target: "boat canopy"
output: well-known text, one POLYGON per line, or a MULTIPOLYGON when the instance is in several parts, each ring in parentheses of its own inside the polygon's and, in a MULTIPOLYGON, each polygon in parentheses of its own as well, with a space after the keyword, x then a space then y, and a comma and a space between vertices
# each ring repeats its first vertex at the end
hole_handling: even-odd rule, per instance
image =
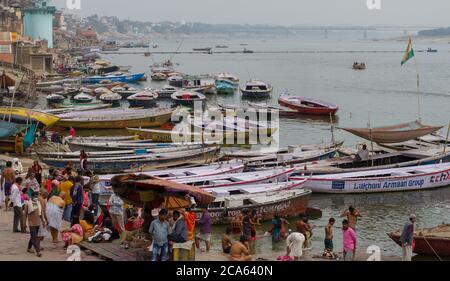
POLYGON ((339 129, 344 130, 362 138, 378 143, 397 143, 415 139, 432 133, 442 128, 444 126, 435 126, 425 125, 418 121, 414 121, 412 122, 399 124, 390 126, 370 128, 348 128, 340 127, 339 129))
POLYGON ((144 206, 157 208, 161 203, 165 202, 168 209, 173 209, 190 207, 192 204, 188 198, 193 197, 197 205, 204 206, 208 205, 215 200, 215 196, 197 187, 193 187, 187 185, 150 176, 130 174, 128 175, 121 175, 113 177, 111 181, 114 192, 125 201, 136 206, 144 206))

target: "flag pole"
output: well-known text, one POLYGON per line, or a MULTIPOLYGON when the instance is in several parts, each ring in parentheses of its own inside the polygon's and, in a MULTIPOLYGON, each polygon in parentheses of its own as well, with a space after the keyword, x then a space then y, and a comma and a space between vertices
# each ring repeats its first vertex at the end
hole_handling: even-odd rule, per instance
MULTIPOLYGON (((420 84, 419 71, 417 62, 415 52, 414 54, 414 62, 416 70, 416 76, 417 82, 416 80, 417 90, 418 106, 417 119, 420 123, 421 119, 421 97, 420 84)), ((411 47, 412 49, 412 46, 411 47)))

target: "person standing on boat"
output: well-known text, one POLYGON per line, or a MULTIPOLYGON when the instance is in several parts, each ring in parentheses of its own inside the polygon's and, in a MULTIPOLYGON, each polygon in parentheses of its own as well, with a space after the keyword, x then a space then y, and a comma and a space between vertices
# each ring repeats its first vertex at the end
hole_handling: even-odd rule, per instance
POLYGON ((346 210, 341 213, 341 217, 347 217, 348 222, 350 227, 354 230, 356 231, 356 226, 358 219, 358 217, 361 217, 360 211, 355 208, 351 205, 350 205, 347 210, 346 210))
POLYGON ((409 217, 409 219, 405 224, 402 231, 400 238, 400 242, 402 243, 402 261, 411 261, 412 255, 412 248, 414 233, 414 225, 416 221, 416 216, 412 213, 409 217))
POLYGON ((356 233, 349 225, 348 219, 344 219, 342 223, 343 235, 343 255, 344 261, 354 261, 355 257, 357 240, 356 233))

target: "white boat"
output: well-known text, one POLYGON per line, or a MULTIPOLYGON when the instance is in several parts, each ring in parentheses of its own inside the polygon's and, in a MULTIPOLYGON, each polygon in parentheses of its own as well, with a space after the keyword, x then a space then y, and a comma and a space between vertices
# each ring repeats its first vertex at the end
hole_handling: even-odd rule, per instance
POLYGON ((61 95, 52 93, 54 94, 51 94, 47 95, 46 99, 48 104, 60 104, 64 103, 65 97, 61 95))
POLYGON ((158 94, 148 91, 143 91, 130 96, 127 99, 130 105, 130 107, 137 107, 150 108, 156 106, 156 99, 158 98, 158 94))
POLYGON ((112 104, 113 107, 117 107, 120 106, 120 101, 122 98, 123 97, 119 94, 110 91, 103 93, 99 98, 103 103, 108 104, 112 104))
POLYGON ((237 87, 239 86, 239 78, 229 73, 218 73, 215 78, 218 80, 222 80, 222 79, 230 82, 237 87))
POLYGON ((90 95, 83 92, 79 94, 78 94, 73 97, 73 101, 76 103, 89 103, 93 101, 94 97, 90 95))
MULTIPOLYGON (((174 180, 183 178, 186 179, 195 177, 206 176, 213 176, 217 175, 226 174, 242 173, 245 166, 242 161, 231 160, 231 161, 219 163, 214 163, 207 166, 193 167, 175 168, 169 169, 157 170, 145 172, 135 172, 137 174, 161 178, 169 180, 174 180)), ((99 175, 100 184, 102 188, 107 189, 111 189, 111 179, 118 174, 111 174, 107 175, 99 175)))
POLYGON ((263 81, 257 80, 250 80, 252 81, 247 81, 244 86, 240 88, 243 97, 252 98, 266 98, 270 97, 272 90, 273 92, 273 87, 269 84, 263 81))
POLYGON ((158 98, 165 98, 170 99, 172 94, 178 91, 178 88, 169 85, 165 85, 160 89, 155 90, 155 91, 158 95, 158 98))
POLYGON ((184 184, 204 188, 212 188, 232 186, 237 185, 241 185, 263 183, 274 183, 287 181, 289 177, 296 169, 294 168, 287 168, 283 169, 276 169, 266 170, 254 172, 248 172, 232 174, 227 174, 211 176, 204 176, 185 178, 174 179, 173 181, 184 184))
POLYGON ((309 179, 305 186, 314 192, 319 193, 369 193, 382 192, 405 191, 421 190, 449 186, 450 184, 450 163, 417 166, 402 168, 384 169, 358 172, 312 176, 294 176, 289 179, 296 180, 309 179))
POLYGON ((154 81, 163 81, 167 79, 167 75, 165 73, 159 72, 154 72, 156 73, 152 73, 151 78, 154 81))

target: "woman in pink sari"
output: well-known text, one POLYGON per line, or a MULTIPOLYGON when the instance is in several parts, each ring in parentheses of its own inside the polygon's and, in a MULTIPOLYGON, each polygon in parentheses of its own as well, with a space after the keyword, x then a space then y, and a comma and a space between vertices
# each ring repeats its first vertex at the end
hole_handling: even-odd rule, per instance
POLYGON ((65 247, 76 244, 80 243, 83 239, 83 231, 82 227, 78 224, 74 224, 70 229, 64 230, 61 231, 62 239, 65 243, 65 247))

